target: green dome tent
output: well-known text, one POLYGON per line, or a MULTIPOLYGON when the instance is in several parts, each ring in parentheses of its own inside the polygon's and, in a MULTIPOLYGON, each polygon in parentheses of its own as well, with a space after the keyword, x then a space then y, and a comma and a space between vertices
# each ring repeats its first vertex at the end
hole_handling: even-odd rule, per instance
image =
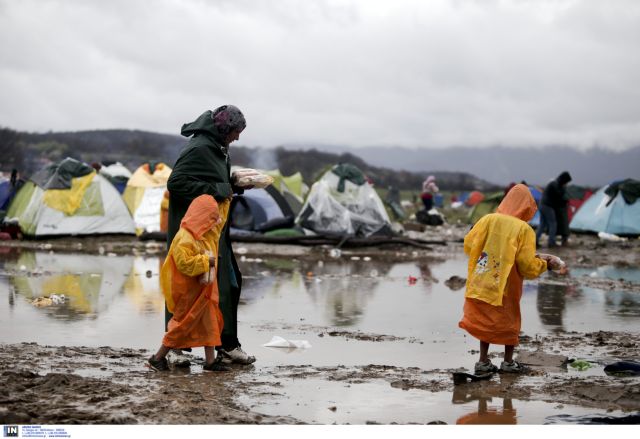
POLYGON ((93 168, 72 158, 67 158, 58 163, 49 165, 31 177, 19 190, 10 205, 6 216, 8 220, 17 219, 20 227, 24 235, 35 237, 55 235, 133 234, 135 232, 133 220, 117 190, 106 178, 96 173, 93 168))

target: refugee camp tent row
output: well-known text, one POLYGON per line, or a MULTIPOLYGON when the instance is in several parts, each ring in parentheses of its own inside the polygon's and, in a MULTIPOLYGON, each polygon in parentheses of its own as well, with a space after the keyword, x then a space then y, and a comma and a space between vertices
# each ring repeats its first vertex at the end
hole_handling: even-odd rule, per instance
POLYGON ((601 188, 585 201, 573 217, 570 223, 571 231, 592 232, 601 232, 618 235, 629 235, 633 236, 640 235, 640 181, 632 179, 628 179, 612 183, 601 188))
POLYGON ((144 233, 167 232, 161 228, 161 213, 162 203, 164 198, 168 180, 172 170, 170 167, 163 163, 148 162, 138 167, 129 180, 122 196, 127 206, 135 224, 135 232, 139 236, 144 233))
POLYGON ((71 158, 67 158, 59 162, 47 166, 35 174, 18 190, 7 211, 6 219, 17 221, 24 235, 34 237, 54 235, 83 235, 121 233, 132 235, 135 231, 134 224, 125 204, 114 186, 105 178, 88 165, 71 158))

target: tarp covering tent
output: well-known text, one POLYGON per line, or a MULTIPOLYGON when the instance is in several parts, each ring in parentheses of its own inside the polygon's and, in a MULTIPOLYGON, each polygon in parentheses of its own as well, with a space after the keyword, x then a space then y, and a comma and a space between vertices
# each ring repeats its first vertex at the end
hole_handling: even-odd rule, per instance
POLYGON ((618 235, 640 235, 640 229, 640 190, 640 180, 627 179, 601 188, 586 201, 576 213, 570 223, 570 230, 575 231, 602 232, 618 235))
POLYGON ((290 228, 294 225, 295 215, 284 196, 276 189, 272 185, 263 189, 257 188, 244 191, 244 194, 235 196, 232 201, 230 217, 231 221, 230 227, 232 233, 249 233, 253 232, 264 233, 275 229, 290 228))
POLYGON ((145 163, 136 170, 128 181, 126 188, 122 196, 134 220, 136 229, 136 234, 159 232, 166 232, 166 230, 161 230, 160 224, 161 214, 161 206, 169 177, 171 173, 172 169, 163 163, 145 163))
POLYGON ((99 170, 100 174, 106 177, 116 188, 122 195, 132 174, 123 164, 119 162, 114 163, 103 163, 99 170))
POLYGON ((502 192, 497 192, 485 195, 483 200, 476 204, 469 213, 469 220, 471 224, 475 224, 480 218, 487 214, 494 212, 497 208, 502 200, 504 196, 504 192, 500 191, 502 192))
POLYGON ((11 203, 7 212, 7 219, 17 218, 20 228, 25 235, 37 237, 51 235, 85 235, 119 233, 134 234, 134 223, 119 193, 107 179, 97 174, 93 168, 72 158, 67 158, 62 161, 48 166, 31 177, 18 191, 11 203))
POLYGON ((317 181, 312 186, 305 203, 296 221, 300 225, 317 233, 347 236, 355 236, 366 237, 374 235, 392 235, 390 220, 382 202, 373 187, 367 182, 363 173, 356 166, 345 164, 338 164, 328 171, 317 181))

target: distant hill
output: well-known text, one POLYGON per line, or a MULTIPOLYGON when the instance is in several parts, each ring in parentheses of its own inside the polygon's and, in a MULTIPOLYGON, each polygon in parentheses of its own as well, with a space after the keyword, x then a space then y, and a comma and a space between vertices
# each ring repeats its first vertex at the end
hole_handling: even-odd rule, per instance
MULTIPOLYGON (((46 164, 69 156, 88 163, 114 161, 119 161, 132 170, 148 160, 162 161, 172 166, 188 139, 180 136, 129 130, 104 130, 73 132, 23 133, 0 127, 0 170, 7 171, 17 167, 23 176, 28 176, 46 164)), ((336 153, 307 149, 276 148, 272 149, 239 146, 233 145, 231 149, 232 163, 236 165, 267 169, 279 168, 283 174, 288 175, 300 171, 306 183, 312 183, 330 166, 341 162, 357 165, 379 187, 395 186, 400 189, 419 191, 427 173, 393 169, 382 164, 375 166, 359 157, 356 152, 336 153)), ((446 170, 429 172, 437 177, 439 186, 445 190, 496 190, 499 186, 480 179, 469 173, 446 170)))
MULTIPOLYGON (((349 153, 364 157, 371 166, 383 166, 394 169, 401 169, 426 175, 428 170, 464 172, 498 185, 505 186, 510 182, 519 182, 524 180, 532 184, 543 185, 567 169, 572 175, 574 184, 599 187, 617 179, 626 178, 640 179, 640 146, 619 152, 598 148, 589 149, 584 151, 562 146, 539 148, 494 147, 486 148, 455 147, 443 149, 416 149, 400 147, 375 147, 353 148, 341 146, 321 146, 322 150, 338 154, 349 153)), ((299 149, 300 145, 293 145, 286 148, 299 149)))

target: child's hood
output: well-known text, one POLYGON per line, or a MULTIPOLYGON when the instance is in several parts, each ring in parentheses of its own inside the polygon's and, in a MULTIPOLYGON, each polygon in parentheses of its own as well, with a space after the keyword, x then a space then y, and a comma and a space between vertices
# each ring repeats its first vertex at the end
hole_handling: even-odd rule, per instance
POLYGON ((528 187, 523 184, 518 184, 509 190, 497 209, 497 213, 513 216, 523 221, 528 222, 533 218, 537 210, 537 205, 528 187))
POLYGON ((219 216, 218 204, 211 195, 201 195, 193 200, 181 222, 181 227, 186 229, 198 240, 217 223, 219 216))

